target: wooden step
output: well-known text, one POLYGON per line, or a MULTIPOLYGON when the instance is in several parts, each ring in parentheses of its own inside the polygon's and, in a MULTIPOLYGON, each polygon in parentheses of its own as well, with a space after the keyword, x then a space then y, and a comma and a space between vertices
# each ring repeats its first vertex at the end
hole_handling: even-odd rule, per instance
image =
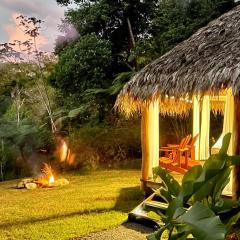
POLYGON ((143 203, 143 207, 148 206, 154 208, 165 210, 168 208, 168 204, 163 202, 156 201, 150 200, 152 201, 144 201, 143 203))
POLYGON ((129 221, 133 221, 146 220, 154 222, 156 224, 158 224, 159 220, 159 219, 156 218, 148 215, 148 213, 155 210, 165 211, 169 205, 166 203, 154 200, 153 199, 159 195, 155 192, 142 202, 135 208, 129 213, 129 218, 128 216, 129 221))

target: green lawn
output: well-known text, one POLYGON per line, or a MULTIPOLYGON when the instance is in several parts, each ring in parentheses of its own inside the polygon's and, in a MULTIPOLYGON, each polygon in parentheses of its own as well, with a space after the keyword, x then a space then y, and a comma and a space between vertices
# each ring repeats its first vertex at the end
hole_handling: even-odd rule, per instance
POLYGON ((143 199, 143 195, 139 188, 139 184, 140 172, 135 170, 102 170, 85 175, 75 174, 63 176, 70 181, 69 185, 63 187, 48 189, 26 190, 19 190, 12 188, 18 181, 9 181, 0 184, 0 239, 8 240, 17 239, 15 240, 28 239, 34 240, 47 239, 56 240, 67 239, 88 234, 88 233, 107 228, 120 224, 127 219, 127 213, 143 199))

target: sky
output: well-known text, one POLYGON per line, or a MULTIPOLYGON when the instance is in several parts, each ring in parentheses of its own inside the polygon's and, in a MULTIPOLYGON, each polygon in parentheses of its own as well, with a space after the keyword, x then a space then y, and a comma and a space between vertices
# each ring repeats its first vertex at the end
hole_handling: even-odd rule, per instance
POLYGON ((61 34, 58 29, 58 25, 61 23, 61 19, 64 18, 64 12, 68 8, 57 5, 56 0, 0 0, 0 43, 10 42, 16 39, 21 40, 27 39, 23 32, 16 25, 16 16, 22 14, 31 17, 35 17, 44 21, 43 25, 43 29, 41 33, 41 37, 38 39, 38 43, 40 50, 45 51, 52 52, 54 48, 54 45, 56 37, 61 34))

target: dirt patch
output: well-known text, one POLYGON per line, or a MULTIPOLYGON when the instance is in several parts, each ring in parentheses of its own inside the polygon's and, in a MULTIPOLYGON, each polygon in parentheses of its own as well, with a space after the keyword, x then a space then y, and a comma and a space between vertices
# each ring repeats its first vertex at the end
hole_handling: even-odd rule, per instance
POLYGON ((152 229, 139 224, 133 223, 125 223, 117 227, 99 232, 93 233, 88 236, 77 238, 72 239, 74 240, 146 240, 146 236, 154 231, 152 229))

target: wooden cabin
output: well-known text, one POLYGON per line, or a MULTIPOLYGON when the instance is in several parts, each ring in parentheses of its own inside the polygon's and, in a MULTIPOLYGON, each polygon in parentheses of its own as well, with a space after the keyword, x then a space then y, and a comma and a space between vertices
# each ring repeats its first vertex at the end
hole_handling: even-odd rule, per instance
MULTIPOLYGON (((124 86, 117 99, 116 104, 116 108, 127 116, 135 114, 141 114, 142 124, 142 179, 144 183, 152 180, 152 168, 158 166, 161 161, 159 157, 159 131, 166 131, 163 129, 159 129, 159 114, 175 116, 179 115, 183 117, 193 110, 193 124, 192 137, 199 133, 199 138, 195 144, 195 156, 197 160, 202 160, 207 159, 211 151, 209 147, 210 111, 220 111, 224 116, 224 121, 222 135, 228 132, 232 132, 232 138, 228 152, 232 155, 240 153, 240 76, 240 5, 233 9, 199 30, 188 39, 179 44, 171 50, 142 69, 124 86)), ((232 179, 232 185, 228 186, 228 191, 235 196, 239 194, 238 188, 239 175, 236 167, 232 179)), ((217 142, 215 149, 221 145, 221 137, 217 142)))

